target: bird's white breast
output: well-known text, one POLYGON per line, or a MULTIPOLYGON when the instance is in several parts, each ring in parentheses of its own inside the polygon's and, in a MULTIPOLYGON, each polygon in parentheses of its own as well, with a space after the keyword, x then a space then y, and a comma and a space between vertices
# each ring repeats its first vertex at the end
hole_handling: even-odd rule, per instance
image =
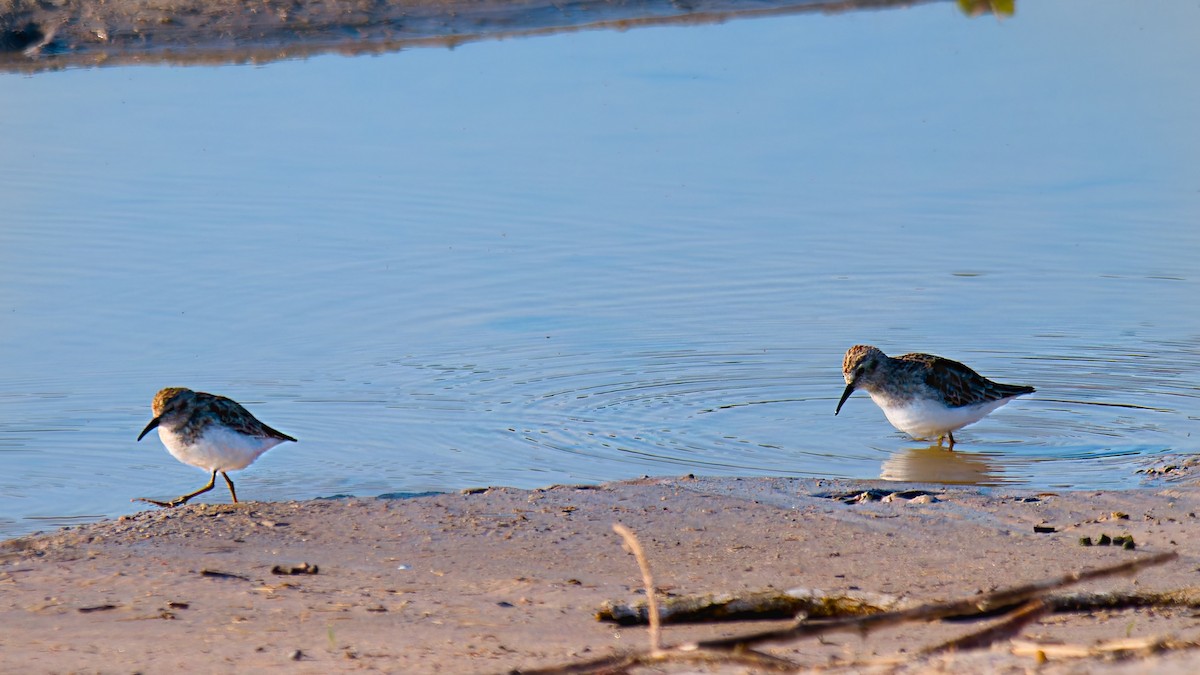
POLYGON ((938 401, 924 398, 917 398, 901 403, 872 394, 873 400, 884 412, 890 423, 898 429, 916 438, 931 438, 940 436, 978 421, 997 408, 1008 402, 1011 398, 1002 399, 979 404, 951 408, 938 401))
POLYGON ((159 437, 172 456, 184 463, 211 471, 225 471, 242 469, 251 464, 266 451, 282 442, 280 439, 244 435, 224 426, 214 424, 207 427, 204 432, 191 443, 187 443, 182 435, 170 430, 164 426, 159 427, 159 437))

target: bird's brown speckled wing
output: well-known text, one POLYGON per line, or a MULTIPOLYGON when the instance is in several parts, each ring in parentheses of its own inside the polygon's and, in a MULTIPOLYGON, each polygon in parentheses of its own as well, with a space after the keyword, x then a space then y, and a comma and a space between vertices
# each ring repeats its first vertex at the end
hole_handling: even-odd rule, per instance
POLYGON ((246 435, 296 442, 295 438, 276 430, 261 422, 240 404, 227 397, 197 392, 197 403, 204 403, 198 408, 210 417, 210 422, 218 422, 246 435))
POLYGON ((980 375, 969 367, 959 362, 929 354, 914 353, 895 357, 925 372, 925 383, 942 394, 947 403, 952 407, 956 407, 989 402, 1033 392, 1034 387, 996 383, 980 375))

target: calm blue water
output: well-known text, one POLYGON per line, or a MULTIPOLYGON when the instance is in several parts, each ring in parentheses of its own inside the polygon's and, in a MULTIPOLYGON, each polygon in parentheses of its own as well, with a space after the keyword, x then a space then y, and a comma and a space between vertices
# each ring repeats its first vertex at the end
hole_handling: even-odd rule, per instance
POLYGON ((590 32, 353 58, 330 56, 258 67, 137 67, 0 76, 0 500, 0 535, 139 510, 130 497, 170 498, 203 485, 205 474, 172 460, 154 436, 135 443, 159 387, 182 386, 229 395, 301 443, 280 446, 234 477, 244 499, 273 500, 502 485, 527 487, 666 474, 801 475, 1089 488, 1142 485, 1136 470, 1200 446, 1200 88, 1195 87, 1200 6, 1081 1, 1020 4, 1013 19, 965 18, 951 2, 902 10, 733 21, 724 25, 590 32), (895 353, 929 351, 965 361, 990 377, 1039 388, 962 433, 956 454, 932 452, 895 431, 862 393, 834 418, 843 350, 862 341, 895 353))

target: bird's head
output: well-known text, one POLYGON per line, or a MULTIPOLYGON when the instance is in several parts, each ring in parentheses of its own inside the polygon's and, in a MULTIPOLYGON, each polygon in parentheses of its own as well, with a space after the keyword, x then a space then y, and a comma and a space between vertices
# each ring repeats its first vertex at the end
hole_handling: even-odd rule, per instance
POLYGON ((142 431, 137 438, 138 442, 149 432, 160 425, 165 419, 169 419, 174 415, 181 414, 194 393, 190 389, 179 387, 170 387, 159 390, 152 401, 152 410, 153 418, 142 431))
POLYGON ((835 410, 835 416, 839 413, 841 408, 852 393, 865 384, 869 384, 883 360, 888 358, 883 352, 875 347, 867 345, 856 345, 847 350, 843 363, 843 374, 846 386, 835 410))

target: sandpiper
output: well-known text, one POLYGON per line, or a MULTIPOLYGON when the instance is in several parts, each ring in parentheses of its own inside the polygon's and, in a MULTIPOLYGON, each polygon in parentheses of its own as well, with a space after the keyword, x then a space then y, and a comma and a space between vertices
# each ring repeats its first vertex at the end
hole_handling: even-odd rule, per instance
POLYGON ((234 484, 225 472, 246 468, 269 449, 285 441, 297 442, 294 438, 263 424, 241 405, 229 398, 177 387, 160 389, 152 401, 153 418, 138 436, 138 442, 154 428, 158 428, 160 439, 172 456, 184 463, 211 471, 210 481, 203 488, 167 502, 144 498, 134 499, 163 507, 173 507, 184 504, 192 498, 213 489, 217 473, 221 474, 228 486, 234 503, 238 502, 234 484))
POLYGON ((890 358, 877 348, 869 345, 856 345, 847 350, 843 364, 843 375, 847 384, 835 411, 835 416, 855 389, 865 389, 894 427, 918 439, 937 438, 939 446, 947 436, 952 449, 955 443, 952 431, 976 422, 1017 396, 1035 392, 1031 386, 1001 384, 989 380, 962 363, 930 354, 912 353, 890 358))

